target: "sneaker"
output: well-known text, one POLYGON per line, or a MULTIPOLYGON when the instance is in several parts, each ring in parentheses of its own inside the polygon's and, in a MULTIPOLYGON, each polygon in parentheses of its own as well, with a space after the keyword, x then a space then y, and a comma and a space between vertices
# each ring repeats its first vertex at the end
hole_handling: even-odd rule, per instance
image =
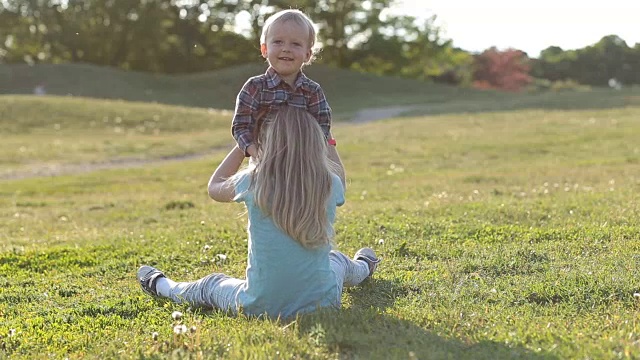
POLYGON ((354 260, 362 260, 368 264, 369 270, 369 277, 371 277, 376 269, 378 264, 381 260, 377 258, 373 249, 369 248, 362 248, 358 250, 354 256, 354 260))
POLYGON ((144 265, 138 269, 137 273, 137 277, 143 291, 149 295, 156 297, 159 296, 156 289, 156 284, 158 279, 166 277, 160 270, 159 270, 150 266, 144 265))

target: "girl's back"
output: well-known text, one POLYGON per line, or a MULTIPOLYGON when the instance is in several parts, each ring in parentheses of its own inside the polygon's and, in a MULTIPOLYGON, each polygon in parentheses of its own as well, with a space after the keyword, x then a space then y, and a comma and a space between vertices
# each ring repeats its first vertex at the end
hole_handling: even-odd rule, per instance
MULTIPOLYGON (((245 174, 238 181, 236 188, 236 201, 244 202, 247 208, 249 221, 248 230, 248 263, 246 273, 246 282, 238 297, 238 301, 245 313, 255 315, 266 313, 272 316, 288 317, 297 313, 314 311, 318 306, 340 306, 340 289, 329 263, 330 243, 311 249, 305 247, 285 233, 274 223, 271 217, 266 216, 254 202, 253 193, 250 189, 250 174, 245 174)), ((334 222, 337 206, 344 204, 344 192, 340 177, 332 175, 332 190, 326 206, 326 213, 330 225, 334 222)))

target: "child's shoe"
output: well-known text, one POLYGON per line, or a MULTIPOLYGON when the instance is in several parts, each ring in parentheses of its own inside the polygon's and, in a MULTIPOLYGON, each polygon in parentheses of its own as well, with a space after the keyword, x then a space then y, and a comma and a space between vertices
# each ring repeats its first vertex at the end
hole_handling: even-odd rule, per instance
POLYGON ((156 297, 159 296, 156 289, 156 284, 158 279, 166 277, 160 270, 159 270, 150 266, 144 265, 138 269, 137 273, 137 277, 143 291, 149 295, 156 297))
POLYGON ((354 260, 361 260, 365 261, 368 265, 369 269, 369 277, 371 277, 376 269, 378 264, 381 260, 377 258, 373 249, 369 248, 362 248, 358 250, 354 256, 354 260))

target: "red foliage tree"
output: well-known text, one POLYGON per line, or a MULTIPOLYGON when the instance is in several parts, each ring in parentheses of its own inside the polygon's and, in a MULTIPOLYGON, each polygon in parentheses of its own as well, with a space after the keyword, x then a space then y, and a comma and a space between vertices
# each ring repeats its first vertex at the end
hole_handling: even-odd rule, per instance
POLYGON ((473 87, 484 89, 496 89, 506 91, 518 92, 532 82, 532 78, 529 74, 530 68, 526 54, 520 50, 510 49, 503 51, 499 51, 493 47, 474 57, 473 87))

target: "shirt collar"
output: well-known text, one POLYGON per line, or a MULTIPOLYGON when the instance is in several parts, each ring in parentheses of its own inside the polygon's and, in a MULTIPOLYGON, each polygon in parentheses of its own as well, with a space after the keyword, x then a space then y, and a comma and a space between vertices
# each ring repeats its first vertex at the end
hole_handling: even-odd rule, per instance
MULTIPOLYGON (((273 67, 269 66, 265 74, 268 88, 274 88, 284 81, 282 79, 273 67)), ((309 79, 301 70, 294 84, 296 89, 299 87, 307 88, 308 83, 309 79)))

